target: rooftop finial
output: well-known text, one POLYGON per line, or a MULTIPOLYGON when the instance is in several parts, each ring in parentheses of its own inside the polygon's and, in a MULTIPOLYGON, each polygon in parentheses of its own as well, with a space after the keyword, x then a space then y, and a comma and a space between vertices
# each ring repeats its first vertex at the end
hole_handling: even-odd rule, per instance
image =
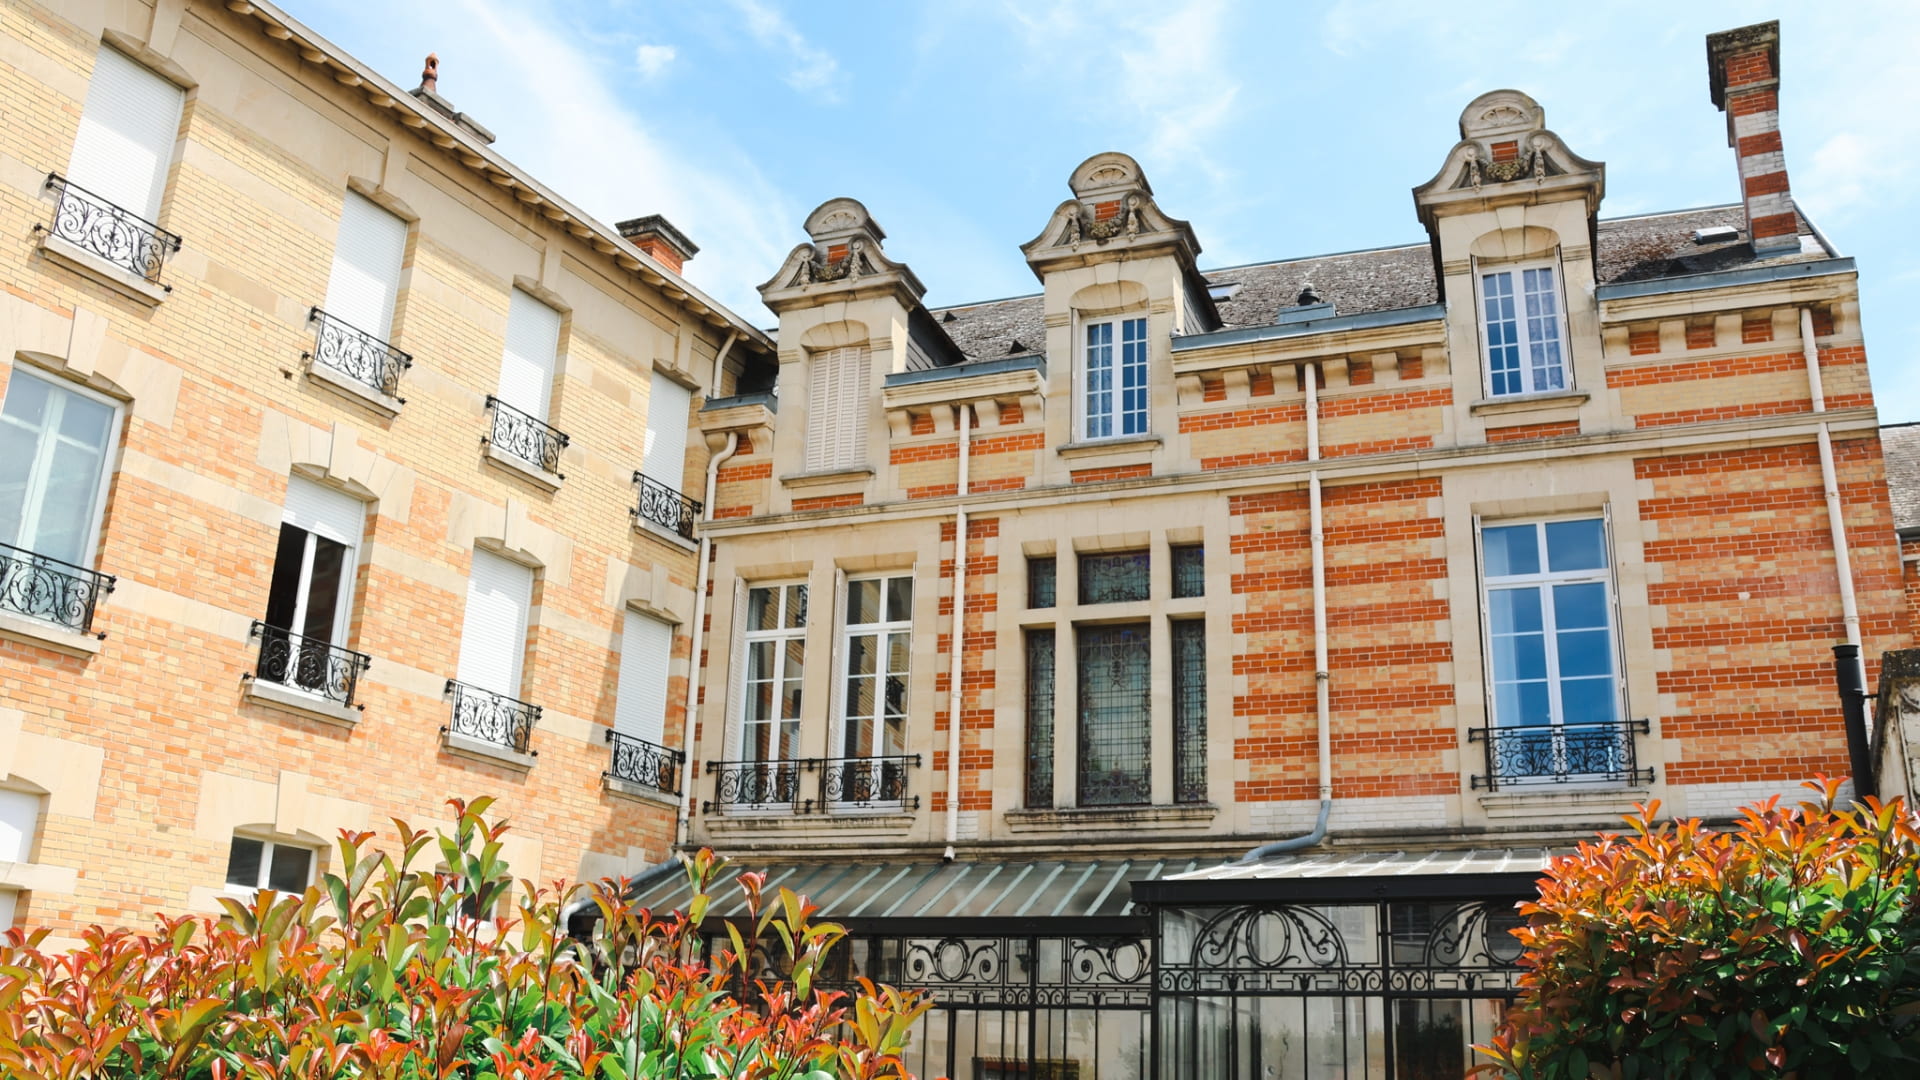
POLYGON ((421 80, 421 88, 430 93, 437 93, 437 78, 439 61, 436 54, 430 52, 425 59, 421 80))

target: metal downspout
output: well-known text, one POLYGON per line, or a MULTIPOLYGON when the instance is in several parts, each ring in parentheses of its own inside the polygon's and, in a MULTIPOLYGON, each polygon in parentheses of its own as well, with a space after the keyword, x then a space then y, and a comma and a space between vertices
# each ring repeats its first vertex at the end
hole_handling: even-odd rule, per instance
MULTIPOLYGON (((1255 847, 1239 860, 1244 863, 1320 844, 1326 834, 1332 805, 1329 670, 1326 606, 1324 534, 1321 484, 1317 469, 1309 472, 1310 537, 1316 695, 1319 809, 1314 827, 1307 834, 1255 847)), ((1316 462, 1320 459, 1318 423, 1318 369, 1310 364, 1302 367, 1306 398, 1307 461, 1316 462)))
MULTIPOLYGON (((1836 664, 1851 664, 1855 669, 1848 678, 1844 673, 1840 678, 1841 686, 1854 688, 1861 701, 1845 702, 1847 691, 1842 691, 1847 717, 1846 726, 1856 797, 1872 795, 1874 787, 1868 731, 1864 714, 1865 677, 1860 622, 1842 506, 1832 450, 1829 424, 1822 418, 1817 428, 1817 443, 1824 495, 1836 565, 1846 640, 1845 649, 1836 649, 1836 664)), ((1811 307, 1799 310, 1803 357, 1807 367, 1813 412, 1824 418, 1826 407, 1811 307)))
MULTIPOLYGON (((693 641, 685 702, 682 746, 688 758, 682 769, 680 802, 676 830, 676 844, 683 845, 689 841, 692 788, 690 780, 697 701, 701 682, 701 666, 699 662, 703 637, 711 551, 711 540, 702 529, 698 544, 695 601, 691 636, 693 641)), ((739 443, 739 432, 729 432, 726 449, 710 458, 707 470, 704 507, 707 521, 711 521, 717 486, 717 474, 722 464, 736 453, 739 443)), ((670 851, 668 862, 676 861, 670 851)))
POLYGON ((959 440, 956 495, 962 502, 956 509, 954 575, 950 645, 950 676, 946 827, 946 847, 942 860, 951 861, 955 858, 959 824, 962 682, 965 592, 967 561, 967 512, 963 503, 969 491, 970 434, 972 423, 972 407, 964 404, 954 407, 959 431, 959 440))

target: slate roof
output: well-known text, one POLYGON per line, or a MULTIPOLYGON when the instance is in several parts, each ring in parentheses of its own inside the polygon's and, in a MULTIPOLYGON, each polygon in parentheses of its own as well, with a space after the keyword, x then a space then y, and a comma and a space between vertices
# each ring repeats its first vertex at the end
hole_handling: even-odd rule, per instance
POLYGON ((1920 422, 1884 426, 1881 430, 1882 446, 1887 483, 1890 494, 1896 531, 1920 531, 1920 422))
MULTIPOLYGON (((1311 283, 1321 300, 1332 303, 1341 316, 1429 305, 1438 301, 1430 245, 1423 243, 1206 270, 1202 275, 1213 285, 1238 284, 1238 291, 1218 305, 1224 330, 1273 325, 1281 308, 1293 306, 1304 285, 1311 283)), ((1745 237, 1743 209, 1738 204, 1600 221, 1597 248, 1599 283, 1606 284, 1826 258, 1829 254, 1792 254, 1756 260, 1745 237), (1694 231, 1719 226, 1741 229, 1733 241, 1697 246, 1694 231)), ((971 362, 1045 351, 1042 296, 1034 294, 932 310, 937 321, 971 362)), ((1811 235, 1811 227, 1802 217, 1800 234, 1811 235)))

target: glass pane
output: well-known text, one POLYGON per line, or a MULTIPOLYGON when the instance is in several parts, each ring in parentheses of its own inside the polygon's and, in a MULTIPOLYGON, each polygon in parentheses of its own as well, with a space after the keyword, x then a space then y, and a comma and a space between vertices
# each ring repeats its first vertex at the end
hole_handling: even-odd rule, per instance
POLYGON ((1587 676, 1608 676, 1612 675, 1609 635, 1605 629, 1598 630, 1564 631, 1557 633, 1557 646, 1560 675, 1564 678, 1587 676))
POLYGON ((911 619, 913 584, 911 577, 898 577, 888 580, 886 611, 886 620, 890 622, 905 622, 911 619))
POLYGON ((1539 631, 1543 629, 1540 589, 1532 587, 1491 590, 1488 595, 1490 620, 1492 632, 1497 635, 1539 631))
POLYGON ((0 414, 36 430, 43 426, 47 407, 53 387, 40 379, 27 375, 16 367, 14 376, 9 383, 3 408, 0 408, 0 414))
POLYGON ((1111 554, 1084 554, 1079 557, 1079 599, 1082 604, 1116 603, 1147 600, 1149 595, 1149 553, 1142 551, 1111 554))
POLYGON ((1186 545, 1171 548, 1172 570, 1172 595, 1177 598, 1204 596, 1204 548, 1200 545, 1186 545))
POLYGON ((1507 726, 1537 726, 1551 724, 1548 683, 1541 681, 1496 684, 1496 723, 1507 726))
POLYGON ((1585 519, 1587 520, 1551 522, 1545 524, 1549 569, 1555 572, 1605 568, 1606 563, 1603 519, 1585 519))
POLYGON ((747 627, 748 631, 773 629, 778 627, 779 612, 778 607, 779 590, 767 588, 751 588, 748 595, 748 608, 747 627))
POLYGON ((1556 627, 1560 629, 1579 629, 1602 628, 1608 625, 1608 608, 1604 585, 1597 582, 1555 586, 1553 590, 1556 627))
POLYGON ((1609 676, 1598 678, 1564 679, 1561 686, 1562 720, 1569 725, 1612 722, 1616 720, 1617 697, 1615 693, 1613 679, 1609 676))
POLYGON ((67 393, 59 428, 60 434, 66 439, 96 453, 104 448, 108 441, 113 410, 104 404, 77 394, 67 393))
MULTIPOLYGON (((27 484, 33 467, 37 437, 36 431, 0 417, 0 542, 19 545, 25 541, 19 534, 24 521, 27 484)), ((16 375, 13 383, 17 386, 26 381, 16 375)), ((9 394, 7 404, 10 409, 13 403, 13 395, 9 394)))
POLYGON ((1205 646, 1205 623, 1201 620, 1173 622, 1174 728, 1174 801, 1182 803, 1203 803, 1208 797, 1206 765, 1207 751, 1207 712, 1205 646))
POLYGON ((1038 629, 1026 631, 1026 787, 1025 806, 1030 809, 1052 808, 1053 804, 1055 637, 1053 629, 1038 629))
POLYGON ((847 673, 853 675, 872 674, 875 670, 875 636, 870 634, 851 635, 847 640, 847 673))
POLYGON ((1055 607, 1056 602, 1057 564, 1054 556, 1028 558, 1028 608, 1043 609, 1055 607))
POLYGON ((1101 323, 1087 326, 1087 350, 1083 394, 1086 438, 1102 438, 1111 436, 1114 405, 1112 323, 1101 323))
POLYGON ((101 460, 97 450, 60 440, 52 446, 51 460, 44 489, 37 493, 40 504, 36 534, 24 545, 41 554, 79 565, 91 565, 88 551, 93 513, 101 475, 101 460))
POLYGON ((883 583, 879 580, 869 579, 848 582, 848 604, 846 621, 850 626, 879 622, 881 588, 883 583))
POLYGON ((1495 679, 1501 681, 1524 679, 1543 679, 1547 676, 1545 652, 1545 635, 1541 633, 1496 636, 1492 641, 1495 679))
POLYGON ((295 525, 283 524, 280 532, 264 621, 276 629, 291 630, 299 594, 307 533, 295 525))
POLYGON ((747 678, 751 681, 767 680, 773 677, 773 669, 775 642, 763 641, 747 643, 747 678))
POLYGON ((267 886, 276 891, 288 893, 303 893, 308 884, 311 853, 306 849, 287 845, 275 844, 273 850, 267 886))
POLYGON ((1535 524, 1487 527, 1482 529, 1482 537, 1487 576, 1494 577, 1537 573, 1540 568, 1537 533, 1535 524))
POLYGON ((807 625, 808 609, 808 587, 804 584, 785 586, 786 600, 786 609, 784 626, 788 628, 803 628, 807 625))
POLYGON ((342 593, 347 586, 346 575, 348 571, 346 563, 348 548, 334 541, 316 536, 305 623, 299 630, 313 641, 328 644, 338 644, 336 621, 342 593))
POLYGON ((1520 369, 1519 330, 1514 304, 1512 276, 1510 272, 1483 275, 1482 286, 1484 324, 1488 353, 1488 378, 1490 395, 1519 394, 1525 390, 1520 369))
POLYGON ((1149 626, 1142 624, 1080 628, 1078 635, 1080 710, 1079 801, 1083 806, 1145 804, 1149 799, 1150 708, 1149 703, 1149 626))
POLYGON ((1147 376, 1148 372, 1145 318, 1127 320, 1123 325, 1122 368, 1122 434, 1141 434, 1147 432, 1147 376))
POLYGON ((226 878, 227 884, 249 888, 258 887, 264 851, 264 842, 235 835, 231 842, 226 878))

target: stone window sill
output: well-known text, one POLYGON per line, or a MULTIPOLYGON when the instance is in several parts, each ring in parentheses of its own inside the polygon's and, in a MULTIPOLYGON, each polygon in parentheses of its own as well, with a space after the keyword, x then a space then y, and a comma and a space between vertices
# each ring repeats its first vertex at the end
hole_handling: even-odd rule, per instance
POLYGON ((307 371, 308 378, 316 384, 357 404, 362 405, 388 418, 396 417, 405 401, 377 391, 320 363, 311 362, 307 371))
POLYGON ((557 491, 565 477, 561 474, 550 472, 539 466, 504 451, 489 442, 484 457, 486 461, 504 470, 521 477, 550 492, 557 491))
POLYGON ((0 637, 30 645, 37 645, 70 656, 84 659, 98 654, 102 648, 102 639, 94 634, 83 634, 51 623, 12 614, 0 612, 0 637))
POLYGON ((1585 391, 1569 391, 1544 394, 1516 395, 1486 398, 1470 403, 1470 412, 1474 415, 1501 415, 1558 410, 1573 410, 1589 402, 1591 395, 1585 391))
POLYGON ((604 776, 606 790, 611 794, 651 805, 663 807, 677 811, 679 807, 679 797, 657 789, 610 776, 604 776))
POLYGON ((1056 453, 1063 458, 1093 457, 1132 452, 1148 452, 1158 449, 1164 441, 1160 435, 1145 435, 1073 442, 1056 448, 1056 453))
POLYGON ((1207 828, 1220 811, 1216 805, 1208 803, 1155 806, 1029 810, 1010 810, 1004 813, 1003 820, 1011 833, 1066 833, 1105 830, 1194 830, 1207 828))
POLYGON ((1478 797, 1482 810, 1490 821, 1569 822, 1603 821, 1610 822, 1633 812, 1635 804, 1645 804, 1651 797, 1651 792, 1643 787, 1623 787, 1616 784, 1593 784, 1578 786, 1558 787, 1550 791, 1500 792, 1486 794, 1478 797))
POLYGON ((520 752, 488 742, 451 732, 443 731, 443 747, 449 755, 499 765, 504 765, 524 772, 530 770, 536 762, 537 751, 520 752))
POLYGON ((801 488, 832 485, 844 483, 855 484, 863 484, 874 476, 875 470, 868 465, 849 468, 786 475, 780 478, 782 485, 791 488, 801 488))
POLYGON ((53 261, 146 306, 154 307, 165 301, 171 288, 145 280, 65 240, 47 233, 41 236, 40 249, 53 261))
POLYGON ((361 709, 335 702, 279 684, 262 681, 256 677, 248 679, 244 696, 250 701, 319 721, 350 729, 357 725, 361 717, 361 709))
POLYGON ((635 530, 690 551, 697 551, 697 543, 644 517, 635 517, 635 530))
POLYGON ((911 813, 856 814, 852 813, 776 814, 733 814, 711 813, 701 819, 708 835, 719 837, 777 836, 788 837, 824 833, 862 832, 877 835, 897 834, 908 831, 916 821, 918 815, 911 813))

